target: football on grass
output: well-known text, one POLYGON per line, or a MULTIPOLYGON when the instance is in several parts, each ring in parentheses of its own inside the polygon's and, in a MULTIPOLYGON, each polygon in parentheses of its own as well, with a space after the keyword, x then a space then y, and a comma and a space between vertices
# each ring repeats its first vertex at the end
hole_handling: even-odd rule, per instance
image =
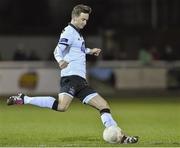
POLYGON ((111 143, 120 143, 123 136, 122 130, 118 127, 116 126, 111 126, 106 128, 105 128, 103 132, 103 138, 106 142, 111 143))

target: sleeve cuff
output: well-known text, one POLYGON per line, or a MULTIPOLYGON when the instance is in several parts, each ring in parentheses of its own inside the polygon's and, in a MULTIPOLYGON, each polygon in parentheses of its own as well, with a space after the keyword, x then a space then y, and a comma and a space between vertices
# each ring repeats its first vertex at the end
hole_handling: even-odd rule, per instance
POLYGON ((90 48, 86 48, 85 52, 86 54, 90 54, 91 50, 90 48))
POLYGON ((63 58, 57 57, 56 56, 56 61, 59 63, 62 59, 63 58))

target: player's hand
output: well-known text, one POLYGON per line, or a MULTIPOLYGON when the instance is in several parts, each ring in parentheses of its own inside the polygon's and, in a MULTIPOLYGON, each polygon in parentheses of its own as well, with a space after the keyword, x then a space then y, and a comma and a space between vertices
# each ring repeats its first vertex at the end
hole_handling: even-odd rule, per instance
POLYGON ((91 49, 91 54, 96 55, 94 56, 99 56, 99 55, 101 51, 102 50, 98 48, 95 48, 91 49))
POLYGON ((62 59, 59 63, 60 70, 61 69, 63 69, 67 67, 69 63, 63 60, 62 59))

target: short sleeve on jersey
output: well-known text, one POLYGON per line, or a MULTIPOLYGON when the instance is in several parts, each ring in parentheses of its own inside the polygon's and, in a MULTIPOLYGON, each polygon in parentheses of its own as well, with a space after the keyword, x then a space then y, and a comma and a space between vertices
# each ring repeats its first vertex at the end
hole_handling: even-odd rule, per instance
POLYGON ((60 36, 59 43, 60 44, 62 44, 68 46, 72 44, 73 38, 73 30, 70 28, 68 27, 64 29, 60 36))

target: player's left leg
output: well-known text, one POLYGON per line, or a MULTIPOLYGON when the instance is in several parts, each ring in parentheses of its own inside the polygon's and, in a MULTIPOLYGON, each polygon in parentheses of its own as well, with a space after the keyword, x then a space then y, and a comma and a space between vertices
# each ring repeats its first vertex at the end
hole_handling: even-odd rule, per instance
MULTIPOLYGON (((105 99, 100 96, 100 95, 96 93, 98 95, 92 96, 94 97, 88 97, 90 98, 88 99, 84 99, 84 101, 83 102, 99 110, 101 115, 101 119, 103 123, 106 128, 112 126, 117 126, 117 124, 115 120, 113 118, 111 114, 109 105, 105 99)), ((137 143, 138 141, 138 137, 136 136, 128 136, 124 134, 123 137, 120 142, 123 143, 128 144, 133 143, 137 143)), ((90 96, 92 94, 88 95, 90 96)))
POLYGON ((78 77, 78 89, 79 89, 76 94, 75 97, 80 98, 80 101, 81 99, 82 103, 87 104, 99 110, 101 115, 101 119, 105 127, 114 126, 118 125, 117 124, 114 120, 112 116, 111 117, 110 108, 106 100, 101 97, 98 93, 89 86, 86 80, 80 77, 78 77))
POLYGON ((105 127, 116 126, 117 126, 117 124, 115 120, 113 118, 110 111, 110 107, 106 100, 102 98, 98 93, 97 95, 93 97, 87 102, 85 103, 99 110, 100 111, 102 123, 103 123, 105 127))

